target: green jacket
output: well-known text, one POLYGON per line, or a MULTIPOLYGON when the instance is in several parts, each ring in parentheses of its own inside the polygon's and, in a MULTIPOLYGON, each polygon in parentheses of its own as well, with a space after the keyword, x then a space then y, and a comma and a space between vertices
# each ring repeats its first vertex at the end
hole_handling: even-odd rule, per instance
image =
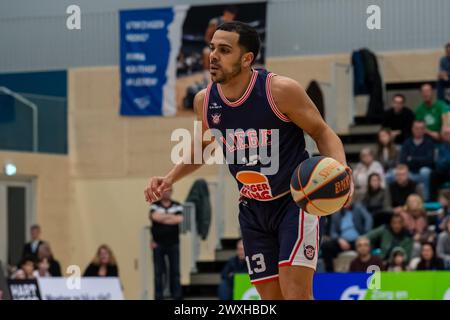
POLYGON ((369 239, 373 248, 379 248, 381 251, 381 258, 384 260, 388 259, 393 248, 400 247, 404 249, 406 254, 406 260, 409 261, 411 257, 412 250, 413 244, 413 240, 411 236, 407 230, 403 230, 399 235, 394 235, 389 225, 383 225, 371 231, 366 235, 369 239))

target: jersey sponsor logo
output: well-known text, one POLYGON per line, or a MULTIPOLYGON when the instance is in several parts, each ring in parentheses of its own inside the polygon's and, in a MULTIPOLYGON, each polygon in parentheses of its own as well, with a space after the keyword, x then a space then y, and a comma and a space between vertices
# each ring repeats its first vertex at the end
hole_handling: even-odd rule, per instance
POLYGON ((217 109, 221 109, 223 107, 215 102, 213 102, 213 103, 209 105, 209 109, 213 110, 217 109))
POLYGON ((305 257, 309 260, 313 260, 315 255, 315 249, 314 247, 310 245, 306 245, 305 247, 304 245, 304 253, 305 257))
POLYGON ((241 171, 236 174, 236 179, 244 185, 239 192, 245 197, 257 200, 269 200, 273 197, 270 185, 267 177, 259 172, 251 171, 241 171))

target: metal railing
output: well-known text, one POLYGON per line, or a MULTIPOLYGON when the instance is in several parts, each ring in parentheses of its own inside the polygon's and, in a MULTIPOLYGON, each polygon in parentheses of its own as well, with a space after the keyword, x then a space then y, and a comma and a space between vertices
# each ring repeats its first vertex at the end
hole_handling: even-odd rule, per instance
POLYGON ((38 112, 36 104, 27 99, 23 96, 15 92, 14 92, 6 87, 0 86, 0 92, 4 94, 8 95, 19 101, 32 110, 33 118, 33 152, 38 152, 38 112))

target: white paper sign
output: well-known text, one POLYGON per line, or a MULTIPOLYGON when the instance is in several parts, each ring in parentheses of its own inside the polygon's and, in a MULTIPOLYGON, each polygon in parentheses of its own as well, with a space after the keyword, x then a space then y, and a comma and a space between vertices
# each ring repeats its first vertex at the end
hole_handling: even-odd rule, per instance
POLYGON ((85 278, 81 278, 80 285, 75 287, 69 284, 70 278, 39 278, 38 281, 42 300, 124 300, 120 282, 118 278, 112 277, 100 278, 102 277, 87 277, 85 278))

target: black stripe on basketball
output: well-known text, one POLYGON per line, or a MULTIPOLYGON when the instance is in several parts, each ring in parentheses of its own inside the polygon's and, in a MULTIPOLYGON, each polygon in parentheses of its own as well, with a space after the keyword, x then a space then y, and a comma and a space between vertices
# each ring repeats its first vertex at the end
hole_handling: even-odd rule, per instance
POLYGON ((321 156, 315 156, 317 157, 313 157, 306 160, 301 163, 300 180, 301 186, 304 187, 306 186, 308 182, 310 177, 312 177, 314 170, 317 166, 321 160, 325 159, 327 157, 321 156))
POLYGON ((331 179, 325 184, 321 185, 321 187, 312 192, 306 196, 310 199, 308 200, 325 199, 338 198, 348 193, 350 185, 348 173, 344 171, 332 179, 331 179))

